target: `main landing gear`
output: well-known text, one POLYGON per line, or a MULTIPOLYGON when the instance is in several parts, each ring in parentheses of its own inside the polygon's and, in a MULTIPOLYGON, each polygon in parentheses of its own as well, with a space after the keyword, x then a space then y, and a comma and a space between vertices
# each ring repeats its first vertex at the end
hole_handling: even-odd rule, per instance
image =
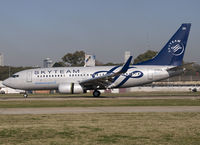
POLYGON ((96 90, 94 90, 93 95, 95 97, 99 97, 101 93, 100 91, 96 90))

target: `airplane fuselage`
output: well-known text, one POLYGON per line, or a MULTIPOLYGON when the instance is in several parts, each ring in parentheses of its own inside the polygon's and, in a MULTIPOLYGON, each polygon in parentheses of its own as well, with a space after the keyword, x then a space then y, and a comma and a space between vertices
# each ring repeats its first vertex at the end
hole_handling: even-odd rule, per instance
MULTIPOLYGON (((95 67, 65 67, 45 68, 41 68, 26 70, 17 73, 5 81, 4 80, 4 84, 13 88, 27 90, 58 89, 59 84, 68 83, 78 83, 84 80, 102 76, 107 74, 116 72, 120 70, 122 66, 97 66, 95 67)), ((112 83, 112 88, 123 88, 136 86, 145 84, 160 80, 165 79, 169 77, 174 74, 168 72, 167 69, 174 67, 172 66, 137 66, 131 65, 126 73, 121 74, 120 76, 115 78, 115 79, 112 83)), ((106 89, 104 88, 97 88, 100 89, 106 89)), ((92 89, 96 89, 94 88, 89 88, 92 89)))

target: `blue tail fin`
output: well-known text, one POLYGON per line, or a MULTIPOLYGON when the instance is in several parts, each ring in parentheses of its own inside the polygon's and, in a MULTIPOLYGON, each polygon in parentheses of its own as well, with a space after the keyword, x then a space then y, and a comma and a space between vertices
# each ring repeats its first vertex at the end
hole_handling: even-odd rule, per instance
POLYGON ((191 24, 189 23, 185 23, 181 25, 181 26, 177 31, 171 38, 168 42, 158 54, 153 58, 149 60, 136 64, 137 65, 169 65, 178 66, 182 65, 183 58, 185 51, 188 38, 188 37, 190 30, 191 24))

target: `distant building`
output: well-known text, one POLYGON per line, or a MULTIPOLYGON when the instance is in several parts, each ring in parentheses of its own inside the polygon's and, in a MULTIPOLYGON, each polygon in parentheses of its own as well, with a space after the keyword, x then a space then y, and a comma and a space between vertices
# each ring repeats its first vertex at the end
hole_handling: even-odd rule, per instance
POLYGON ((0 53, 0 66, 4 66, 4 57, 2 53, 0 53))
POLYGON ((130 51, 125 51, 124 59, 124 63, 127 61, 130 56, 130 51))
POLYGON ((49 58, 47 58, 43 60, 43 67, 46 68, 52 67, 53 63, 53 61, 49 58))
POLYGON ((95 66, 95 55, 89 55, 85 54, 85 63, 84 67, 88 67, 95 66))

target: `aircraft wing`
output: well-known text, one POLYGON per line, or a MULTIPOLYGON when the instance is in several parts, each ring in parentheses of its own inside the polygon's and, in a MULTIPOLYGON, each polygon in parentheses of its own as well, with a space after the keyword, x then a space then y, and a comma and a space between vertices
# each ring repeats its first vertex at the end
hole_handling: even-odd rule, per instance
POLYGON ((121 70, 117 72, 113 73, 114 72, 110 73, 109 73, 103 76, 93 78, 81 81, 82 82, 79 82, 81 86, 82 86, 86 89, 95 89, 102 88, 107 89, 105 88, 109 88, 113 87, 111 85, 112 83, 115 78, 115 77, 119 76, 124 73, 126 73, 128 69, 132 59, 132 56, 129 57, 129 58, 123 66, 121 70))

